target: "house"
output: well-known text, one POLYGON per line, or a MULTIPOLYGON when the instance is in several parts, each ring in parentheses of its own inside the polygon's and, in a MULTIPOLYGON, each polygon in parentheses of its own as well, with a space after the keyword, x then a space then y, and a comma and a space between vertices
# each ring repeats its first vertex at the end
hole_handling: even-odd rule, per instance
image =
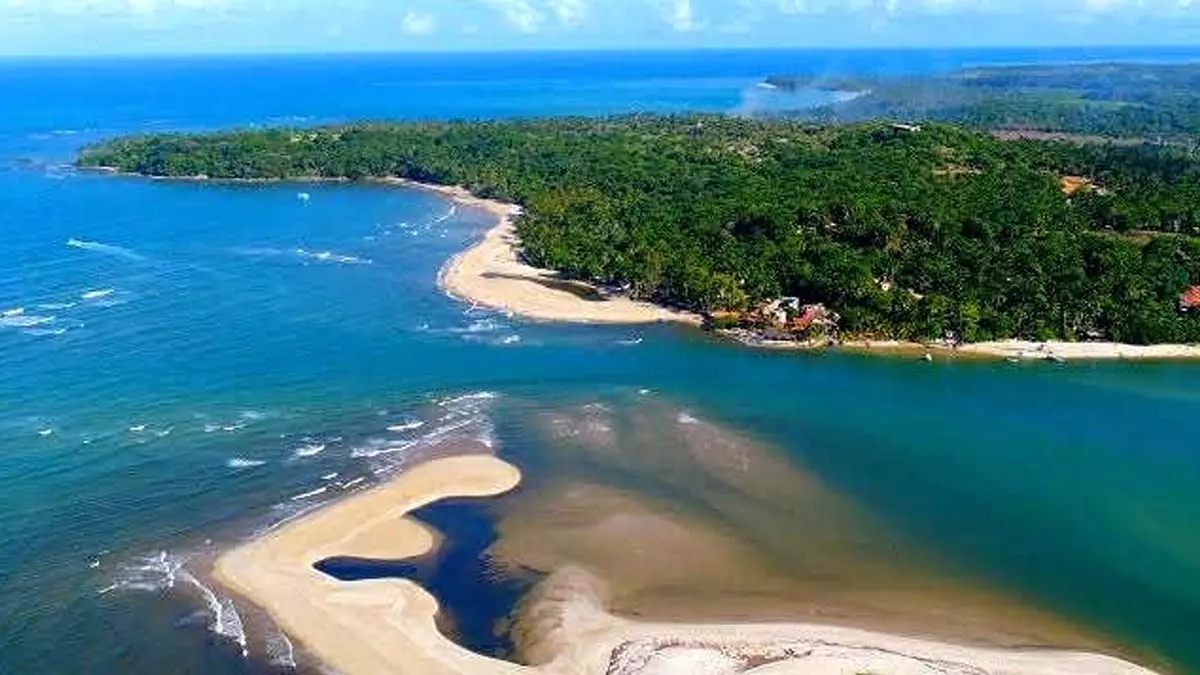
POLYGON ((829 315, 828 310, 821 304, 805 305, 802 311, 792 320, 789 326, 792 330, 801 331, 807 331, 817 325, 829 315))
POLYGON ((1200 284, 1189 288, 1180 296, 1179 305, 1181 311, 1200 310, 1200 284))
POLYGON ((894 123, 889 126, 894 131, 904 133, 919 133, 922 129, 921 125, 898 123, 894 123))

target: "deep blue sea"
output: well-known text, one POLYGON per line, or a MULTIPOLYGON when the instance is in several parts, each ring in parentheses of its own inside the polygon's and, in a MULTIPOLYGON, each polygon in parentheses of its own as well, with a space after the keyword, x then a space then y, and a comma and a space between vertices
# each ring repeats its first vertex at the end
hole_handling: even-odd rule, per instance
MULTIPOLYGON (((848 356, 759 353, 670 326, 639 329, 543 325, 465 306, 439 293, 434 279, 443 262, 488 227, 487 218, 424 192, 370 185, 237 185, 155 181, 78 173, 69 166, 81 147, 118 134, 364 120, 615 114, 635 111, 751 113, 797 103, 754 86, 765 76, 782 73, 926 72, 980 64, 1112 60, 1178 61, 1200 58, 1199 50, 1069 50, 578 53, 0 61, 0 504, 0 673, 139 674, 289 672, 293 648, 271 629, 246 631, 254 610, 203 581, 204 562, 223 547, 417 460, 445 434, 470 432, 518 463, 536 445, 538 413, 603 401, 635 411, 643 399, 742 435, 808 472, 874 526, 855 532, 852 546, 873 585, 886 578, 892 550, 918 552, 930 569, 1068 622, 1146 663, 1200 673, 1200 367, 1192 365, 925 363, 848 356)), ((784 525, 778 537, 804 538, 784 525)))

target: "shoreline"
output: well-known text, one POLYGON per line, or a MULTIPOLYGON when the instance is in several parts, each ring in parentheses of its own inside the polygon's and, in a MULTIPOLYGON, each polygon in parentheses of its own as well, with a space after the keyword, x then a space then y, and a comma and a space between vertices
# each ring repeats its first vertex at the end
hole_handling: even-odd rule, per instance
MULTIPOLYGON (((486 231, 482 239, 451 257, 438 272, 437 284, 451 299, 507 312, 537 321, 602 325, 642 325, 660 323, 675 323, 699 328, 706 323, 699 314, 603 293, 597 286, 580 281, 563 279, 554 271, 530 266, 520 259, 515 220, 521 213, 521 207, 497 200, 477 197, 464 187, 421 182, 399 177, 374 177, 361 179, 366 183, 404 187, 434 192, 461 206, 482 210, 496 218, 497 223, 486 231)), ((1200 344, 1169 344, 1139 345, 1111 342, 1034 341, 1017 339, 958 344, 856 339, 839 343, 767 340, 756 337, 749 331, 715 331, 719 336, 747 347, 780 351, 818 352, 827 350, 880 356, 1025 361, 1200 361, 1200 344)), ((123 172, 111 167, 80 167, 84 171, 161 180, 192 182, 222 182, 234 184, 341 183, 354 182, 347 178, 318 176, 282 178, 223 179, 204 176, 152 176, 123 172)))
POLYGON ((298 646, 321 662, 347 675, 668 675, 760 673, 764 675, 818 675, 865 672, 881 675, 917 675, 936 662, 937 672, 964 675, 1024 673, 1030 675, 1154 675, 1152 671, 1114 657, 1050 649, 1005 649, 973 647, 852 628, 802 623, 650 623, 613 616, 604 605, 605 584, 582 569, 560 568, 539 586, 521 629, 534 633, 537 666, 524 666, 479 655, 455 644, 437 629, 438 600, 416 583, 397 578, 341 582, 315 569, 314 563, 335 557, 401 560, 428 555, 439 546, 439 533, 409 516, 417 508, 445 499, 497 497, 519 487, 520 469, 490 454, 472 454, 433 459, 416 465, 381 485, 328 505, 220 555, 212 566, 215 581, 269 614, 298 646))
POLYGON ((521 213, 521 207, 496 200, 476 197, 463 187, 421 183, 403 179, 383 179, 383 183, 407 186, 435 192, 461 205, 482 210, 497 218, 496 224, 487 230, 481 240, 450 258, 438 273, 438 286, 454 299, 509 312, 532 320, 601 325, 641 325, 659 323, 676 323, 700 327, 704 319, 696 314, 606 293, 594 285, 581 281, 564 279, 556 271, 533 267, 522 260, 515 221, 521 213))
POLYGON ((1146 362, 1165 361, 1200 361, 1200 345, 1184 344, 1137 345, 1109 342, 1032 341, 1016 339, 956 344, 941 342, 925 343, 883 339, 875 340, 856 339, 837 343, 772 340, 757 339, 752 336, 721 330, 723 337, 749 347, 779 351, 821 352, 832 351, 855 354, 933 359, 939 357, 954 360, 974 360, 1022 362, 1101 362, 1124 361, 1146 362))

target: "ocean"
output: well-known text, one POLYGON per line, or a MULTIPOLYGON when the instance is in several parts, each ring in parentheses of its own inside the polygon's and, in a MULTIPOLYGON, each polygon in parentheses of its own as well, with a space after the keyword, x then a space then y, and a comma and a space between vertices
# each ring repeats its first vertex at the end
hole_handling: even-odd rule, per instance
MULTIPOLYGON (((528 487, 490 508, 452 504, 430 515, 447 530, 466 533, 449 558, 468 571, 483 552, 523 569, 568 553, 591 555, 547 509, 567 480, 601 504, 622 504, 632 513, 666 513, 712 531, 756 561, 687 571, 729 589, 715 597, 671 597, 684 579, 644 579, 613 556, 588 559, 615 579, 617 608, 645 615, 813 617, 986 642, 1097 645, 1174 672, 1200 672, 1200 490, 1200 367, 1189 364, 1006 364, 757 352, 675 326, 629 328, 544 325, 457 303, 436 289, 437 269, 490 225, 486 217, 425 192, 374 185, 324 184, 242 185, 155 181, 76 172, 70 164, 81 147, 119 134, 367 120, 477 118, 699 111, 746 114, 799 103, 755 84, 778 73, 926 72, 980 64, 1112 60, 1178 61, 1200 58, 1200 50, 1113 50, 813 51, 490 54, 0 61, 0 482, 0 673, 274 673, 306 668, 296 649, 267 620, 205 580, 206 560, 236 542, 418 461, 458 434, 485 441, 528 472, 528 487), (756 585, 766 568, 779 583, 756 585), (750 467, 785 466, 766 477, 750 467)), ((491 592, 445 601, 467 644, 495 651, 487 629, 533 580, 515 580, 491 592)), ((421 569, 431 587, 455 590, 436 570, 421 569)))

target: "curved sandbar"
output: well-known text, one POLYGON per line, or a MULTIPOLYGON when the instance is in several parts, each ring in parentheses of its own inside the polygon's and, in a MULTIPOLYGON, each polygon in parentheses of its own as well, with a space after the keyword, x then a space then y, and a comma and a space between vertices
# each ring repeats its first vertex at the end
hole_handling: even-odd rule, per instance
POLYGON ((439 285, 451 295, 472 303, 506 311, 535 320, 595 324, 645 324, 667 322, 701 325, 700 316, 621 296, 607 295, 586 282, 564 279, 554 271, 532 267, 519 258, 520 245, 514 219, 522 212, 518 206, 476 197, 464 188, 414 183, 397 179, 392 182, 433 190, 467 206, 484 210, 497 217, 497 224, 486 232, 482 240, 450 260, 439 275, 439 285))
POLYGON ((1151 671, 1114 658, 1074 652, 979 649, 854 629, 804 624, 731 624, 691 625, 635 622, 612 616, 605 608, 603 583, 581 570, 561 569, 540 586, 521 612, 518 629, 532 636, 537 667, 521 666, 472 653, 449 640, 436 629, 437 600, 416 584, 400 579, 341 582, 316 570, 313 563, 339 556, 394 560, 423 555, 436 545, 436 534, 407 515, 419 507, 450 497, 494 497, 515 488, 521 480, 518 468, 487 454, 436 459, 408 470, 386 484, 309 514, 220 557, 215 564, 215 578, 269 612, 283 629, 313 655, 345 675, 735 675, 739 673, 815 675, 870 672, 876 675, 1077 675, 1151 675, 1151 671))
POLYGON ((391 560, 410 558, 429 552, 437 544, 434 532, 405 515, 432 502, 455 497, 489 497, 509 491, 521 481, 517 468, 487 454, 437 459, 409 469, 386 484, 314 512, 221 556, 214 565, 214 578, 267 611, 287 634, 299 641, 308 652, 346 675, 435 675, 461 673, 515 673, 519 668, 474 654, 443 638, 434 624, 439 605, 431 595, 412 582, 396 578, 342 583, 313 568, 316 562, 338 556, 391 560))

